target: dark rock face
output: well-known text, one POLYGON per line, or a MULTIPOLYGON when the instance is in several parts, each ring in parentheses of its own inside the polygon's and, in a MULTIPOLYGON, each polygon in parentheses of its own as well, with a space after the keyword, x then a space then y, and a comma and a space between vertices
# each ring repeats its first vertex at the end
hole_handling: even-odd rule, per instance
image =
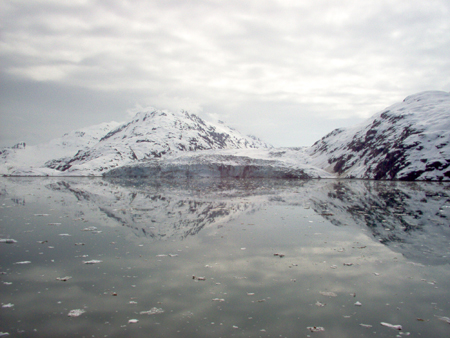
POLYGON ((375 115, 366 122, 356 127, 349 129, 337 129, 314 144, 310 150, 310 154, 315 158, 314 163, 342 177, 355 178, 367 178, 379 180, 448 180, 450 173, 450 106, 450 94, 443 92, 425 92, 407 98, 404 102, 394 105, 375 115))

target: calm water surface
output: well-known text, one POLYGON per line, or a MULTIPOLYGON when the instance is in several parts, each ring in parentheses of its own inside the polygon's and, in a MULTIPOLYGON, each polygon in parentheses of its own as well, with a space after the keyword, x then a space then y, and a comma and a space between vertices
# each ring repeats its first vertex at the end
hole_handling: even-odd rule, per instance
POLYGON ((303 181, 264 181, 260 180, 157 182, 146 180, 107 180, 99 178, 0 178, 0 238, 15 243, 0 243, 0 332, 15 337, 404 337, 450 337, 450 318, 450 184, 321 180, 303 181), (380 324, 402 325, 400 330, 380 324), (79 316, 69 316, 72 310, 78 310, 79 316))

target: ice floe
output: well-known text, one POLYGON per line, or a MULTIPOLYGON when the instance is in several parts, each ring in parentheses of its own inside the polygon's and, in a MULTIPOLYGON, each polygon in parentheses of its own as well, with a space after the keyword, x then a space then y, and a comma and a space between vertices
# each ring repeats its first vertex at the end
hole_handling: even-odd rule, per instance
POLYGON ((144 314, 151 315, 164 313, 164 310, 162 308, 158 308, 154 307, 149 310, 147 311, 141 311, 140 314, 144 314))
POLYGON ((68 314, 69 317, 77 317, 86 312, 84 309, 72 309, 74 310, 70 310, 68 314))

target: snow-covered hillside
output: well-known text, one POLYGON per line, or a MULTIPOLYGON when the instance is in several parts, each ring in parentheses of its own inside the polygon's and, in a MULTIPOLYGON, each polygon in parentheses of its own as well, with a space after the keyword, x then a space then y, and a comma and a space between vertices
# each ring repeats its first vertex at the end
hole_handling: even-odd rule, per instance
POLYGON ((419 180, 450 180, 450 92, 429 91, 407 97, 403 102, 395 104, 376 114, 363 123, 351 128, 335 130, 314 144, 309 151, 313 164, 341 177, 350 178, 419 180))
POLYGON ((47 143, 33 146, 29 146, 24 143, 17 144, 9 148, 0 149, 0 175, 52 175, 55 171, 47 167, 49 163, 63 161, 74 156, 79 150, 86 150, 95 145, 106 134, 117 127, 122 123, 114 122, 103 123, 67 133, 62 136, 47 143))
POLYGON ((148 176, 172 178, 200 177, 279 178, 357 178, 397 180, 437 180, 450 181, 450 93, 433 91, 409 96, 403 102, 395 104, 376 114, 363 123, 350 128, 335 130, 310 147, 290 148, 274 148, 255 137, 245 136, 220 122, 216 123, 205 122, 195 115, 184 112, 175 113, 150 109, 146 109, 135 115, 130 121, 120 124, 114 122, 91 127, 72 132, 47 144, 29 147, 22 143, 0 151, 0 174, 16 176, 148 176))
POLYGON ((267 148, 271 147, 258 139, 250 136, 245 136, 221 123, 215 124, 205 122, 195 115, 184 112, 176 113, 154 110, 148 110, 136 114, 132 120, 121 125, 103 136, 98 143, 89 149, 80 151, 69 160, 65 159, 51 164, 51 168, 70 175, 101 174, 111 169, 176 153, 188 151, 192 152, 204 150, 219 149, 267 148))

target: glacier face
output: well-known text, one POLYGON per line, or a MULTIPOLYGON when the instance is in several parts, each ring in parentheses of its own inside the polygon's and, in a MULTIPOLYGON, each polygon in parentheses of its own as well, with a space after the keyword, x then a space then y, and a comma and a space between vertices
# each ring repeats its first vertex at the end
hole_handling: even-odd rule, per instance
POLYGON ((220 122, 216 123, 205 122, 195 115, 183 111, 178 113, 148 109, 137 114, 128 122, 103 124, 68 133, 61 138, 42 145, 28 147, 23 143, 0 151, 0 174, 16 176, 151 176, 163 178, 207 177, 264 178, 352 178, 408 180, 450 180, 450 93, 433 91, 421 93, 407 97, 403 102, 392 105, 358 125, 344 129, 336 129, 310 147, 292 148, 274 148, 255 137, 245 136, 220 122))
POLYGON ((333 176, 325 171, 311 166, 307 160, 306 148, 262 148, 258 149, 234 149, 179 153, 152 160, 126 166, 118 167, 107 172, 104 176, 115 177, 128 177, 133 176, 167 178, 191 178, 195 177, 210 178, 274 178, 297 179, 324 178, 332 178, 333 176))

